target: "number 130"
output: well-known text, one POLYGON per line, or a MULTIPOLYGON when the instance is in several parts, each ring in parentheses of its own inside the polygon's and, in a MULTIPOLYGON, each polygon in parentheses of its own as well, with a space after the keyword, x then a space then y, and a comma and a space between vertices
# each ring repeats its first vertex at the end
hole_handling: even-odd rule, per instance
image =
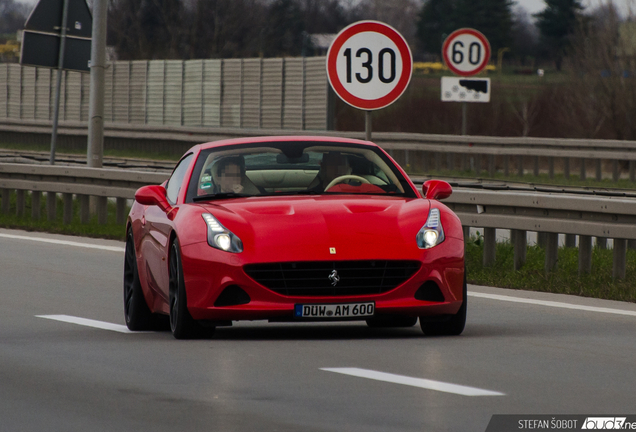
MULTIPOLYGON (((379 51, 378 60, 378 77, 382 83, 388 84, 394 81, 396 77, 396 55, 394 50, 390 48, 385 48, 379 51), (388 56, 390 76, 385 76, 385 62, 388 56)), ((355 54, 356 58, 361 58, 364 56, 362 67, 366 69, 366 74, 364 75, 358 72, 354 74, 357 81, 364 84, 370 82, 373 78, 374 71, 373 68, 373 54, 371 50, 367 48, 359 48, 355 54)), ((346 59, 346 83, 352 83, 352 52, 351 48, 347 48, 343 54, 346 59)))

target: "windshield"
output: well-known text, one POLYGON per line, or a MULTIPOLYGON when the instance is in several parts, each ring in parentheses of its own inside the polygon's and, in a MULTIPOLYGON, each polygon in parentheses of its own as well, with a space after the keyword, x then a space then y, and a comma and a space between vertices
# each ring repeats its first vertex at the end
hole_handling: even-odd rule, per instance
POLYGON ((187 201, 198 201, 239 196, 261 196, 323 194, 357 194, 402 196, 415 197, 413 190, 391 160, 378 149, 362 145, 342 143, 300 142, 262 143, 220 147, 201 151, 188 187, 187 201))

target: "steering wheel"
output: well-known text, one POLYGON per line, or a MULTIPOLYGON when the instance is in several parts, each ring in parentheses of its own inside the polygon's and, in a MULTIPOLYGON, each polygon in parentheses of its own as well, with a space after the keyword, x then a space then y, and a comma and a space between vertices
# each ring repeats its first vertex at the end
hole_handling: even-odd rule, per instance
POLYGON ((332 180, 327 186, 324 190, 326 191, 335 185, 345 180, 352 179, 360 181, 366 184, 370 184, 370 182, 365 178, 360 176, 354 175, 342 175, 332 180))

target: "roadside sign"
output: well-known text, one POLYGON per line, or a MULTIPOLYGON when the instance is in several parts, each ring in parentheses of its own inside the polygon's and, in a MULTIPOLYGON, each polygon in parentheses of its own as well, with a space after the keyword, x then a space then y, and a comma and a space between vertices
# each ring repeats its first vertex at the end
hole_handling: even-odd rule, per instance
POLYGON ((376 21, 361 21, 350 25, 341 31, 336 37, 328 50, 326 67, 329 81, 336 94, 344 101, 353 107, 369 111, 383 108, 395 102, 405 91, 411 79, 413 61, 410 49, 405 39, 392 26, 376 21))
MULTIPOLYGON (((55 34, 61 34, 61 29, 63 6, 63 0, 39 0, 29 16, 25 24, 25 30, 55 34)), ((92 34, 92 17, 88 6, 85 0, 69 0, 67 37, 76 37, 91 38, 92 34)))
POLYGON ((449 77, 442 77, 441 82, 441 100, 445 102, 469 102, 486 103, 490 102, 491 87, 490 82, 490 78, 471 78, 449 77))
MULTIPOLYGON (((61 37, 57 35, 26 31, 26 29, 23 33, 22 51, 20 63, 26 65, 40 66, 52 68, 57 68, 58 66, 61 37)), ((65 70, 90 71, 89 64, 91 49, 91 39, 67 37, 66 45, 64 55, 63 65, 65 70)))
MULTIPOLYGON (((58 68, 63 10, 63 0, 39 0, 25 23, 20 62, 21 64, 54 68, 58 68)), ((66 38, 66 45, 64 51, 63 67, 67 70, 90 71, 89 63, 91 51, 92 17, 89 9, 86 0, 68 0, 68 10, 66 38)))
POLYGON ((491 50, 489 42, 483 34, 475 29, 464 28, 455 31, 448 36, 444 42, 442 50, 442 54, 447 67, 454 73, 461 76, 471 76, 479 73, 486 67, 490 59, 491 54, 491 50))

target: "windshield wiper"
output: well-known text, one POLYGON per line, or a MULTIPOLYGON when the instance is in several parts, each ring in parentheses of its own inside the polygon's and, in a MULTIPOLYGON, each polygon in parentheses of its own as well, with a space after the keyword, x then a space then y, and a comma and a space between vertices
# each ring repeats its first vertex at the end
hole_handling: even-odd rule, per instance
POLYGON ((195 197, 193 199, 194 202, 211 200, 218 199, 230 198, 241 197, 248 197, 253 195, 251 195, 232 192, 227 192, 223 193, 209 194, 195 197))

